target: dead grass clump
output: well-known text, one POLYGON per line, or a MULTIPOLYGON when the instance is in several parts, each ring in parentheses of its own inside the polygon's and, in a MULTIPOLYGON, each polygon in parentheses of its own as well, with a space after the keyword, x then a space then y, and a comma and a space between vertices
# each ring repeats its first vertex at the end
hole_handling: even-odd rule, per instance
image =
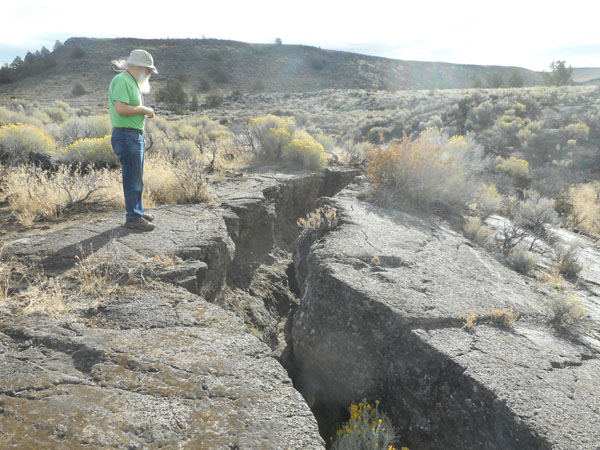
POLYGON ((339 221, 336 210, 327 205, 317 209, 308 214, 306 218, 299 218, 296 224, 304 229, 317 230, 329 230, 335 228, 339 221))
POLYGON ((76 265, 77 275, 77 279, 79 283, 80 292, 100 298, 111 294, 123 283, 129 281, 129 270, 122 262, 117 253, 114 241, 110 241, 106 247, 106 251, 101 254, 93 252, 93 249, 90 245, 89 252, 81 246, 79 248, 80 256, 76 256, 78 261, 76 265))
POLYGON ((55 318, 69 312, 65 298, 65 294, 62 286, 59 280, 55 278, 46 278, 42 276, 38 276, 34 282, 31 282, 29 288, 21 292, 17 296, 21 310, 25 315, 34 314, 40 314, 55 318))
POLYGON ((474 312, 471 312, 462 317, 464 324, 464 328, 469 329, 473 327, 479 322, 491 322, 501 326, 511 328, 519 318, 519 314, 515 312, 512 307, 506 309, 494 308, 488 313, 482 314, 478 314, 474 312))
POLYGON ((512 327, 518 319, 519 317, 518 313, 515 313, 512 307, 507 309, 502 309, 496 308, 492 309, 488 315, 492 321, 498 324, 508 327, 512 327))
POLYGON ((0 246, 0 303, 6 302, 13 293, 19 288, 26 277, 27 272, 26 267, 13 256, 4 256, 8 245, 4 244, 0 246))
POLYGON ((31 226, 34 221, 41 219, 55 220, 64 212, 92 204, 101 204, 124 207, 121 183, 118 173, 107 169, 93 170, 83 173, 79 167, 74 170, 62 166, 55 172, 49 172, 33 167, 20 167, 15 168, 5 175, 3 182, 3 189, 9 203, 9 208, 20 222, 26 226, 31 226))

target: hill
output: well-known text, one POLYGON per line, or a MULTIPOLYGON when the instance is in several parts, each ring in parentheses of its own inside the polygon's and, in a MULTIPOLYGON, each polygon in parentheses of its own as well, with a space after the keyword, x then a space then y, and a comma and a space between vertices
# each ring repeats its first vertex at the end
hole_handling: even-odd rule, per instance
POLYGON ((127 56, 132 49, 144 48, 153 54, 160 75, 154 77, 154 87, 161 87, 171 80, 181 79, 188 93, 201 93, 211 90, 251 92, 302 92, 326 89, 350 89, 354 88, 398 90, 440 88, 465 88, 480 84, 485 86, 493 76, 506 82, 515 69, 523 76, 525 86, 542 84, 541 73, 514 67, 466 65, 435 62, 405 61, 299 45, 252 44, 234 41, 210 39, 154 39, 150 40, 127 38, 112 39, 72 38, 52 54, 56 64, 42 73, 7 84, 0 84, 0 97, 14 96, 40 100, 70 99, 75 97, 71 93, 74 83, 81 82, 87 93, 86 104, 91 100, 104 101, 106 87, 114 74, 111 65, 111 60, 127 56))

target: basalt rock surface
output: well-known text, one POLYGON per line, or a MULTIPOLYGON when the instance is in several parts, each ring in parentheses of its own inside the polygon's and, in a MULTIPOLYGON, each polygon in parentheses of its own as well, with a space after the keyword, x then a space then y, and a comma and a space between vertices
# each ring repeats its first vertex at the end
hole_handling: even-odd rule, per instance
MULTIPOLYGON (((326 201, 337 210, 341 221, 334 230, 303 231, 293 256, 302 297, 292 327, 296 386, 317 401, 317 407, 342 408, 363 398, 379 399, 398 429, 404 446, 419 449, 597 449, 600 441, 600 413, 598 315, 599 299, 593 289, 579 293, 591 317, 568 332, 557 330, 548 324, 548 305, 554 288, 514 272, 439 219, 383 209, 355 198, 361 187, 354 185, 326 201), (512 327, 493 321, 488 313, 495 308, 519 314, 519 319, 512 327), (482 319, 465 328, 465 316, 472 312, 482 319)), ((586 270, 586 279, 593 279, 591 263, 586 270)))
POLYGON ((355 174, 328 170, 322 174, 286 175, 247 175, 214 186, 220 205, 161 206, 153 211, 158 228, 151 233, 133 233, 122 227, 123 212, 103 213, 44 234, 13 240, 5 253, 58 279, 74 272, 79 259, 86 260, 92 253, 117 261, 125 273, 143 280, 134 285, 125 285, 111 293, 82 294, 68 315, 58 313, 55 318, 37 314, 27 315, 0 309, 0 448, 100 448, 313 449, 325 447, 315 419, 281 363, 289 358, 287 316, 295 311, 297 301, 288 289, 289 256, 297 234, 296 219, 310 210, 319 196, 335 194, 355 174), (173 261, 161 267, 146 264, 159 256, 173 261))

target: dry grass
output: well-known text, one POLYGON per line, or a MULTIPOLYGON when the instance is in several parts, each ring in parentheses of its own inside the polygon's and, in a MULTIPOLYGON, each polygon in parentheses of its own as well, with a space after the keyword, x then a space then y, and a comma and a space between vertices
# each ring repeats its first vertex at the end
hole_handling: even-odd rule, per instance
POLYGON ((65 294, 61 282, 55 278, 46 278, 39 276, 35 282, 31 282, 29 288, 19 293, 17 297, 22 312, 27 315, 32 314, 40 314, 55 318, 69 313, 69 309, 65 301, 65 294))
POLYGON ((464 324, 464 328, 469 329, 473 327, 479 322, 492 322, 509 328, 513 326, 519 318, 519 314, 515 312, 512 307, 506 309, 494 308, 488 313, 482 314, 478 314, 474 312, 471 312, 462 317, 464 324))
POLYGON ((206 175, 200 163, 188 160, 177 161, 161 156, 155 156, 148 159, 144 176, 144 204, 149 207, 162 204, 209 203, 215 200, 215 196, 207 184, 206 175))
POLYGON ((327 230, 335 228, 337 225, 339 220, 337 215, 337 211, 329 206, 325 206, 315 210, 308 214, 306 218, 299 218, 296 224, 304 229, 319 230, 327 230))
POLYGON ((9 208, 19 221, 26 226, 31 226, 35 220, 43 219, 54 220, 66 211, 92 204, 105 204, 117 207, 124 207, 121 184, 117 172, 106 170, 93 170, 83 174, 79 168, 72 171, 66 167, 60 167, 54 174, 34 167, 27 167, 19 166, 8 172, 4 177, 2 186, 9 203, 9 208))
POLYGON ((519 318, 519 314, 514 312, 513 307, 506 309, 502 309, 496 308, 492 309, 488 315, 490 319, 494 322, 507 327, 512 327, 519 318))
POLYGON ((467 314, 462 318, 464 321, 464 327, 469 329, 473 327, 477 322, 478 317, 477 313, 473 312, 471 312, 467 314))
POLYGON ((81 293, 91 295, 98 298, 105 297, 113 293, 118 289, 121 282, 129 279, 129 269, 124 265, 116 251, 116 246, 114 241, 110 241, 106 247, 106 251, 99 253, 94 253, 93 249, 90 245, 89 251, 80 246, 79 249, 80 255, 76 256, 78 261, 76 265, 77 277, 79 288, 81 293))

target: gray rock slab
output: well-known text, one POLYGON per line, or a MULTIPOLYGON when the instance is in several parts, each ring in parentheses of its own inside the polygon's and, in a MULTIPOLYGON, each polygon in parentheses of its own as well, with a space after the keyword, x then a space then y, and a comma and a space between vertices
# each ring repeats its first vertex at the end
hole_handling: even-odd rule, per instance
POLYGON ((68 325, 51 319, 31 316, 26 318, 0 317, 0 447, 39 448, 211 448, 302 449, 323 447, 315 419, 299 393, 294 389, 286 372, 273 357, 270 349, 247 331, 241 321, 233 314, 182 289, 168 288, 161 291, 120 293, 119 297, 105 299, 102 308, 89 313, 86 318, 68 325))
POLYGON ((293 324, 293 342, 300 388, 341 407, 364 396, 381 399, 410 448, 576 448, 595 449, 600 441, 600 386, 596 381, 600 366, 598 355, 598 318, 593 307, 589 308, 590 318, 577 331, 567 336, 547 325, 549 288, 530 278, 522 277, 439 220, 386 210, 357 200, 353 189, 347 189, 331 200, 341 219, 339 227, 328 233, 304 232, 293 256, 303 296, 293 324), (493 308, 512 310, 521 316, 512 329, 485 321, 468 329, 463 326, 465 314, 487 315, 493 308))

